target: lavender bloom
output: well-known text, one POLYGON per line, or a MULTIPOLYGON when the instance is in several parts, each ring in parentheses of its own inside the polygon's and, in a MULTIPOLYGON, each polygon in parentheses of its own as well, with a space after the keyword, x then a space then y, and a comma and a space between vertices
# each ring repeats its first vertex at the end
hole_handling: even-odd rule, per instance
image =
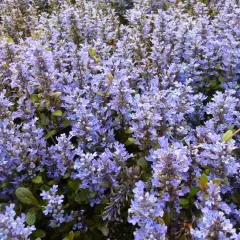
POLYGON ((149 221, 145 226, 141 228, 136 230, 134 233, 134 239, 137 240, 143 240, 147 239, 154 240, 158 240, 156 239, 162 240, 166 239, 166 233, 167 227, 161 224, 159 224, 154 221, 149 221))
POLYGON ((212 115, 212 121, 217 125, 217 129, 221 132, 222 132, 226 129, 226 125, 234 125, 239 126, 240 124, 240 116, 239 109, 240 105, 239 100, 236 96, 236 91, 232 90, 229 90, 224 93, 218 92, 214 95, 213 101, 208 103, 206 107, 206 113, 210 115, 212 115))
POLYGON ((213 210, 208 210, 203 213, 203 216, 199 221, 196 229, 191 229, 191 233, 192 233, 194 238, 197 239, 211 239, 215 238, 224 240, 225 239, 238 239, 239 237, 229 219, 226 219, 223 213, 224 212, 213 210))
POLYGON ((46 143, 43 137, 43 133, 42 129, 36 127, 35 122, 36 124, 37 119, 33 119, 33 120, 20 126, 14 124, 13 121, 6 120, 0 123, 0 138, 1 160, 2 164, 0 170, 0 178, 13 186, 18 186, 22 181, 31 179, 41 168, 38 164, 46 159, 46 143), (17 174, 22 173, 19 175, 17 174))
POLYGON ((36 229, 35 226, 26 226, 25 222, 26 216, 25 218, 25 214, 23 214, 19 217, 18 215, 16 218, 16 213, 14 210, 15 204, 11 204, 8 206, 6 206, 6 210, 4 214, 2 212, 0 215, 0 235, 1 239, 2 239, 22 240, 29 239, 30 234, 36 229))
POLYGON ((74 147, 71 143, 70 138, 71 140, 71 137, 67 137, 65 136, 67 135, 63 134, 61 136, 57 138, 57 144, 48 148, 49 154, 49 160, 44 162, 48 167, 48 172, 49 176, 58 179, 65 174, 67 170, 71 168, 74 156, 74 147), (53 170, 56 169, 58 170, 53 170))
POLYGON ((157 196, 158 194, 155 192, 146 192, 145 190, 146 186, 142 181, 136 182, 136 186, 133 190, 134 198, 131 202, 131 206, 128 211, 130 215, 128 221, 134 225, 138 225, 140 228, 135 231, 134 235, 136 239, 164 239, 165 234, 167 229, 167 227, 163 225, 156 222, 155 219, 163 216, 164 202, 160 201, 157 196))
POLYGON ((54 226, 56 225, 58 226, 63 223, 71 221, 72 219, 71 215, 68 215, 64 213, 64 210, 62 210, 63 201, 64 197, 63 195, 57 195, 58 187, 57 185, 53 185, 53 187, 48 191, 41 191, 43 192, 39 195, 41 196, 43 200, 47 200, 49 202, 48 203, 44 208, 44 212, 43 210, 44 215, 48 215, 52 217, 51 221, 50 222, 50 226, 54 226))
POLYGON ((180 184, 182 180, 187 181, 187 173, 189 169, 191 162, 188 149, 178 142, 174 143, 170 146, 168 141, 164 136, 158 139, 160 148, 156 150, 151 150, 150 155, 147 160, 152 162, 153 175, 152 180, 152 184, 154 187, 165 188, 168 190, 172 188, 177 188, 180 184))
POLYGON ((197 139, 198 145, 194 155, 196 155, 196 159, 199 164, 203 166, 210 166, 212 169, 212 173, 216 177, 231 176, 237 174, 239 170, 240 165, 238 160, 233 153, 234 149, 236 149, 235 143, 234 139, 226 143, 222 139, 222 135, 216 133, 214 127, 214 121, 210 120, 210 121, 206 122, 206 126, 197 128, 197 139))
MULTIPOLYGON (((110 187, 118 187, 118 177, 121 171, 125 166, 126 162, 132 155, 128 154, 123 145, 122 145, 117 142, 115 142, 110 149, 106 149, 103 153, 98 156, 97 153, 87 153, 85 154, 79 149, 76 150, 76 154, 80 157, 74 162, 74 168, 76 172, 72 176, 81 180, 80 188, 88 189, 91 191, 98 193, 98 197, 102 198, 105 190, 110 187)), ((96 203, 93 200, 92 204, 96 203)))

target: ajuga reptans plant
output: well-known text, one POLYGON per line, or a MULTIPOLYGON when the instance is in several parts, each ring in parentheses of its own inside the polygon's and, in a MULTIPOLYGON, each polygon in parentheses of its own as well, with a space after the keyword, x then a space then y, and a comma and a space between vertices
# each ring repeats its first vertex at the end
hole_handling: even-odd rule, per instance
POLYGON ((0 0, 0 239, 7 240, 43 239, 86 240, 95 239, 178 240, 213 240, 240 239, 240 176, 240 2, 236 0, 131 0, 0 0))

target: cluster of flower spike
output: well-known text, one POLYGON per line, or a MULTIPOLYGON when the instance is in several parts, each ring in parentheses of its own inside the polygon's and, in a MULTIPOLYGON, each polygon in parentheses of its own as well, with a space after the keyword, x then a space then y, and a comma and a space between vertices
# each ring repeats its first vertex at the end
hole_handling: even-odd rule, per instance
POLYGON ((26 218, 25 214, 22 214, 21 217, 16 217, 15 219, 16 213, 14 210, 14 204, 10 204, 10 206, 7 206, 4 214, 0 214, 0 237, 2 240, 6 240, 10 239, 12 240, 27 239, 28 237, 32 232, 36 228, 33 226, 26 226, 25 221, 26 218))
MULTIPOLYGON (((52 180, 56 185, 40 194, 34 186, 34 194, 43 205, 43 214, 50 221, 48 226, 60 225, 64 222, 76 227, 88 225, 87 214, 97 205, 102 208, 102 221, 127 222, 134 225, 133 238, 137 240, 177 239, 181 237, 192 239, 239 239, 239 202, 240 166, 239 155, 240 139, 237 133, 240 126, 240 2, 236 0, 181 0, 136 0, 131 1, 85 0, 0 0, 0 193, 1 201, 16 203, 15 190, 22 185, 32 187, 32 180, 42 178, 36 183, 43 185, 52 180), (80 223, 72 212, 76 211, 76 203, 89 204, 80 223), (63 202, 69 200, 69 206, 63 210, 63 202), (58 187, 63 195, 57 195, 58 187), (128 214, 120 214, 127 209, 128 214), (72 210, 71 205, 75 199, 72 210)), ((0 239, 26 239, 35 228, 25 226, 25 214, 15 219, 14 205, 10 205, 0 219, 0 239)), ((110 229, 109 236, 113 239, 117 238, 110 229)))

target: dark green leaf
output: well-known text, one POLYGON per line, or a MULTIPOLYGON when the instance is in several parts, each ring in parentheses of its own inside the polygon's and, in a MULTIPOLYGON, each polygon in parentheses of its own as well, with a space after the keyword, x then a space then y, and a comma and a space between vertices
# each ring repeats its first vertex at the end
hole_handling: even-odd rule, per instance
POLYGON ((48 183, 48 185, 52 185, 56 184, 56 181, 54 180, 50 180, 48 183))
POLYGON ((163 219, 165 224, 165 225, 169 225, 171 220, 171 218, 170 214, 166 211, 164 211, 163 219))
POLYGON ((96 196, 97 194, 97 192, 95 191, 90 193, 90 197, 92 197, 92 198, 96 196))
POLYGON ((39 204, 37 200, 33 195, 31 191, 29 189, 22 187, 20 187, 16 189, 15 193, 17 198, 23 203, 35 205, 38 205, 39 204))
POLYGON ((146 169, 148 165, 148 163, 145 159, 145 158, 142 157, 137 160, 137 164, 143 168, 144 169, 146 169))
POLYGON ((81 232, 80 231, 76 231, 75 233, 74 231, 74 237, 79 238, 81 234, 81 232))
POLYGON ((225 82, 227 80, 222 76, 220 76, 219 79, 220 82, 225 82))
POLYGON ((39 98, 37 94, 32 94, 30 98, 32 99, 30 100, 32 100, 36 103, 37 103, 41 102, 39 100, 39 98))
POLYGON ((68 185, 71 189, 75 190, 79 189, 79 183, 76 181, 70 180, 69 182, 68 180, 68 185))
POLYGON ((179 205, 188 205, 189 204, 189 200, 185 198, 181 198, 179 203, 181 204, 179 205))
POLYGON ((40 229, 35 229, 37 230, 33 231, 32 236, 35 237, 39 238, 43 238, 47 235, 46 234, 44 231, 40 229))
POLYGON ((63 127, 67 127, 71 125, 72 123, 72 121, 70 120, 65 120, 61 123, 65 126, 63 127))
POLYGON ((86 200, 88 196, 89 193, 88 190, 83 190, 77 194, 75 198, 75 201, 78 203, 80 203, 86 200))
POLYGON ((190 196, 195 196, 199 190, 196 186, 192 186, 194 187, 191 187, 190 191, 189 195, 190 193, 190 196))
POLYGON ((187 237, 183 235, 178 239, 181 240, 187 240, 187 237))

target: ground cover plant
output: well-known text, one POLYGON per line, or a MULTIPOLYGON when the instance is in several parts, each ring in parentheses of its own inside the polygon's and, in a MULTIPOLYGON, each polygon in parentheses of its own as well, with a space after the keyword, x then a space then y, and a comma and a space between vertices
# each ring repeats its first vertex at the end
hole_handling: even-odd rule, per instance
POLYGON ((239 0, 135 0, 131 1, 83 0, 0 0, 0 240, 44 239, 85 240, 131 240, 192 239, 209 240, 240 239, 240 184, 240 150, 240 4, 239 0))

